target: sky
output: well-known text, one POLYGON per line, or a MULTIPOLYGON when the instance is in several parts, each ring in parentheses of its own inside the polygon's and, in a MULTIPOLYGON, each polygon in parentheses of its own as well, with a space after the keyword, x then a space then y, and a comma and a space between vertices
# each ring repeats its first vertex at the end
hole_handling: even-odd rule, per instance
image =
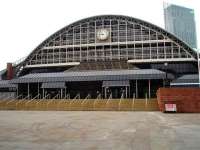
POLYGON ((133 17, 141 19, 152 23, 163 28, 164 28, 164 22, 163 1, 170 3, 179 5, 194 9, 195 13, 195 18, 196 22, 198 43, 198 49, 200 46, 200 0, 99 0, 33 0, 1 0, 0 3, 0 64, 0 70, 6 68, 6 62, 16 62, 30 54, 39 44, 51 35, 60 29, 78 20, 89 17, 99 15, 109 14, 124 15, 133 17))

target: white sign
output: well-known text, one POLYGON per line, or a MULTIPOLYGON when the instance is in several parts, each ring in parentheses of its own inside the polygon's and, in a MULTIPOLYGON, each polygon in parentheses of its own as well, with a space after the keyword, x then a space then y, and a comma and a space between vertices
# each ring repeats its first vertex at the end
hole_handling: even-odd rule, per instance
POLYGON ((172 112, 176 112, 177 111, 176 106, 176 104, 165 104, 165 111, 172 112))

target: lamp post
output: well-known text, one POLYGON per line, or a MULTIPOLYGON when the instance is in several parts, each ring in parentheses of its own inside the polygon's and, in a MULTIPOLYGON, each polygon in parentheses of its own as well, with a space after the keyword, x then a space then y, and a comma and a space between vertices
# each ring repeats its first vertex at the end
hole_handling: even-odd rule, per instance
POLYGON ((168 78, 167 73, 167 69, 168 63, 166 62, 164 63, 165 73, 166 73, 165 76, 166 74, 165 79, 165 87, 167 87, 167 82, 168 78))

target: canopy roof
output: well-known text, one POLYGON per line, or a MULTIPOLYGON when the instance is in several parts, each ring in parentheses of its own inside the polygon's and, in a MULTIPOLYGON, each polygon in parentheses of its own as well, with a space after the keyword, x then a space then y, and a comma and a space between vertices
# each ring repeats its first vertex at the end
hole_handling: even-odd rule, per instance
POLYGON ((48 89, 49 88, 66 88, 65 83, 66 82, 46 82, 48 83, 43 83, 42 86, 42 88, 48 89))
POLYGON ((130 86, 130 85, 129 81, 125 80, 121 80, 123 81, 103 81, 103 83, 102 87, 121 87, 130 86))
MULTIPOLYGON (((10 83, 28 83, 47 82, 66 82, 85 81, 100 81, 119 80, 134 80, 154 79, 163 79, 166 77, 166 73, 155 69, 137 69, 133 70, 117 70, 97 71, 87 71, 67 72, 47 73, 40 73, 30 74, 20 77, 16 79, 11 80, 10 83)), ((172 78, 172 76, 168 74, 168 78, 172 78)))
POLYGON ((0 88, 16 88, 18 86, 14 84, 10 84, 8 80, 0 80, 0 88))
POLYGON ((174 85, 186 85, 199 84, 199 75, 197 74, 187 74, 189 75, 184 75, 171 82, 172 87, 174 85))

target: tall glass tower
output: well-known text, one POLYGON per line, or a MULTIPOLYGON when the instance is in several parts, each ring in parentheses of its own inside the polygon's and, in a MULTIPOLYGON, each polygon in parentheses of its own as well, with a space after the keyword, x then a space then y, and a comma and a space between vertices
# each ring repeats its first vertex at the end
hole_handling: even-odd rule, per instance
POLYGON ((167 3, 164 3, 164 11, 165 29, 168 31, 174 34, 181 39, 191 46, 193 48, 197 48, 196 29, 194 13, 194 10, 176 5, 167 3))

